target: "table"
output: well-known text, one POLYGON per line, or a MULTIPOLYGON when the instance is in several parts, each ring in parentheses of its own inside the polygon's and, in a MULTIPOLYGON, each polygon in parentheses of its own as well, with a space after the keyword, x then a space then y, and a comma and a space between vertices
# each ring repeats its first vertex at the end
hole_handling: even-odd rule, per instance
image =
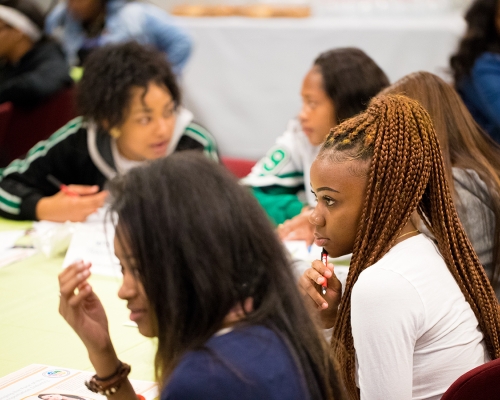
MULTIPOLYGON (((93 370, 85 348, 77 336, 58 313, 59 293, 57 277, 63 261, 62 257, 49 259, 39 254, 32 257, 0 269, 0 377, 33 363, 37 363, 89 371, 93 370)), ((120 359, 132 365, 131 379, 154 381, 154 356, 156 349, 155 340, 146 338, 139 333, 137 328, 123 325, 129 321, 125 302, 116 297, 121 279, 99 276, 94 276, 89 280, 95 291, 101 299, 107 312, 112 339, 120 359)), ((0 229, 23 229, 31 223, 24 222, 10 222, 0 219, 0 229)))
POLYGON ((275 138, 284 131, 287 121, 299 112, 300 106, 300 89, 303 77, 319 53, 337 47, 356 46, 368 53, 385 71, 392 82, 411 72, 425 70, 445 76, 449 57, 455 50, 458 40, 466 26, 460 14, 440 14, 426 17, 397 16, 389 17, 317 17, 302 19, 257 19, 238 17, 190 18, 178 17, 177 21, 191 32, 194 43, 193 53, 182 77, 184 102, 189 109, 194 112, 196 120, 207 127, 216 137, 223 155, 258 159, 273 145, 275 138))

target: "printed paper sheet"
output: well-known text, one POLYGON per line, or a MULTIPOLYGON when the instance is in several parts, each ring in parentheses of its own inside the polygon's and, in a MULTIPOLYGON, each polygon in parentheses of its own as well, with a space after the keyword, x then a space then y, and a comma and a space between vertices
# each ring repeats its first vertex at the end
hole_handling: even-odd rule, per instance
MULTIPOLYGON (((84 382, 89 380, 93 374, 87 371, 82 371, 66 368, 62 368, 38 364, 32 364, 20 370, 10 374, 0 379, 0 399, 5 400, 38 400, 42 399, 75 400, 105 400, 106 397, 92 392, 87 389, 84 382)), ((147 400, 152 400, 156 399, 158 395, 158 391, 156 383, 147 381, 131 380, 132 385, 137 393, 141 395, 147 400)))

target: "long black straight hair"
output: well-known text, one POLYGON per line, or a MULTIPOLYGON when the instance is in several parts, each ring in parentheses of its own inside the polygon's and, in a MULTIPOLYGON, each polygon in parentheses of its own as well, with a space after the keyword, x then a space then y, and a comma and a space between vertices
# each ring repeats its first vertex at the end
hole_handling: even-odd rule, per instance
POLYGON ((185 151, 151 163, 147 166, 134 169, 111 184, 111 191, 114 201, 111 209, 118 215, 117 235, 135 260, 146 295, 154 310, 158 341, 155 364, 157 380, 163 386, 186 351, 202 348, 208 339, 221 328, 224 318, 235 305, 244 303, 247 298, 253 298, 253 309, 237 325, 261 325, 270 328, 285 341, 302 374, 304 386, 312 399, 342 399, 342 393, 325 340, 310 316, 296 285, 289 260, 268 219, 249 191, 238 184, 236 180, 227 170, 197 153, 185 151))

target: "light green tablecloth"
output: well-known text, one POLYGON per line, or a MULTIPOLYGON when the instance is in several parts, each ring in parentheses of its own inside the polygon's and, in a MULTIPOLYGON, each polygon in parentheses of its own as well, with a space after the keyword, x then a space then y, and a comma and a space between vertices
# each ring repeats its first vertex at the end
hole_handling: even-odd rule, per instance
POLYGON ((14 221, 6 219, 0 217, 0 231, 15 230, 29 229, 33 225, 33 221, 14 221))
MULTIPOLYGON (((77 336, 58 313, 59 292, 57 276, 61 269, 63 258, 48 259, 40 254, 0 269, 0 377, 33 363, 93 371, 85 349, 77 336)), ((108 315, 111 336, 121 360, 132 365, 131 378, 154 381, 154 355, 156 348, 155 342, 140 335, 137 328, 123 325, 129 321, 125 302, 116 297, 121 279, 99 276, 95 276, 90 279, 91 284, 103 303, 108 315)), ((0 230, 23 229, 30 227, 31 222, 13 222, 0 219, 0 230)))

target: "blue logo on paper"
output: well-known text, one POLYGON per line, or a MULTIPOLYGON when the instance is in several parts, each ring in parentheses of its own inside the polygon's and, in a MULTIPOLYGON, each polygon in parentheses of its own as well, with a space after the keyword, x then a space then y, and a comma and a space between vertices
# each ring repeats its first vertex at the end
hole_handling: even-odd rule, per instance
POLYGON ((61 369, 52 369, 54 370, 49 370, 43 373, 42 376, 49 378, 61 378, 70 375, 70 371, 61 369))

